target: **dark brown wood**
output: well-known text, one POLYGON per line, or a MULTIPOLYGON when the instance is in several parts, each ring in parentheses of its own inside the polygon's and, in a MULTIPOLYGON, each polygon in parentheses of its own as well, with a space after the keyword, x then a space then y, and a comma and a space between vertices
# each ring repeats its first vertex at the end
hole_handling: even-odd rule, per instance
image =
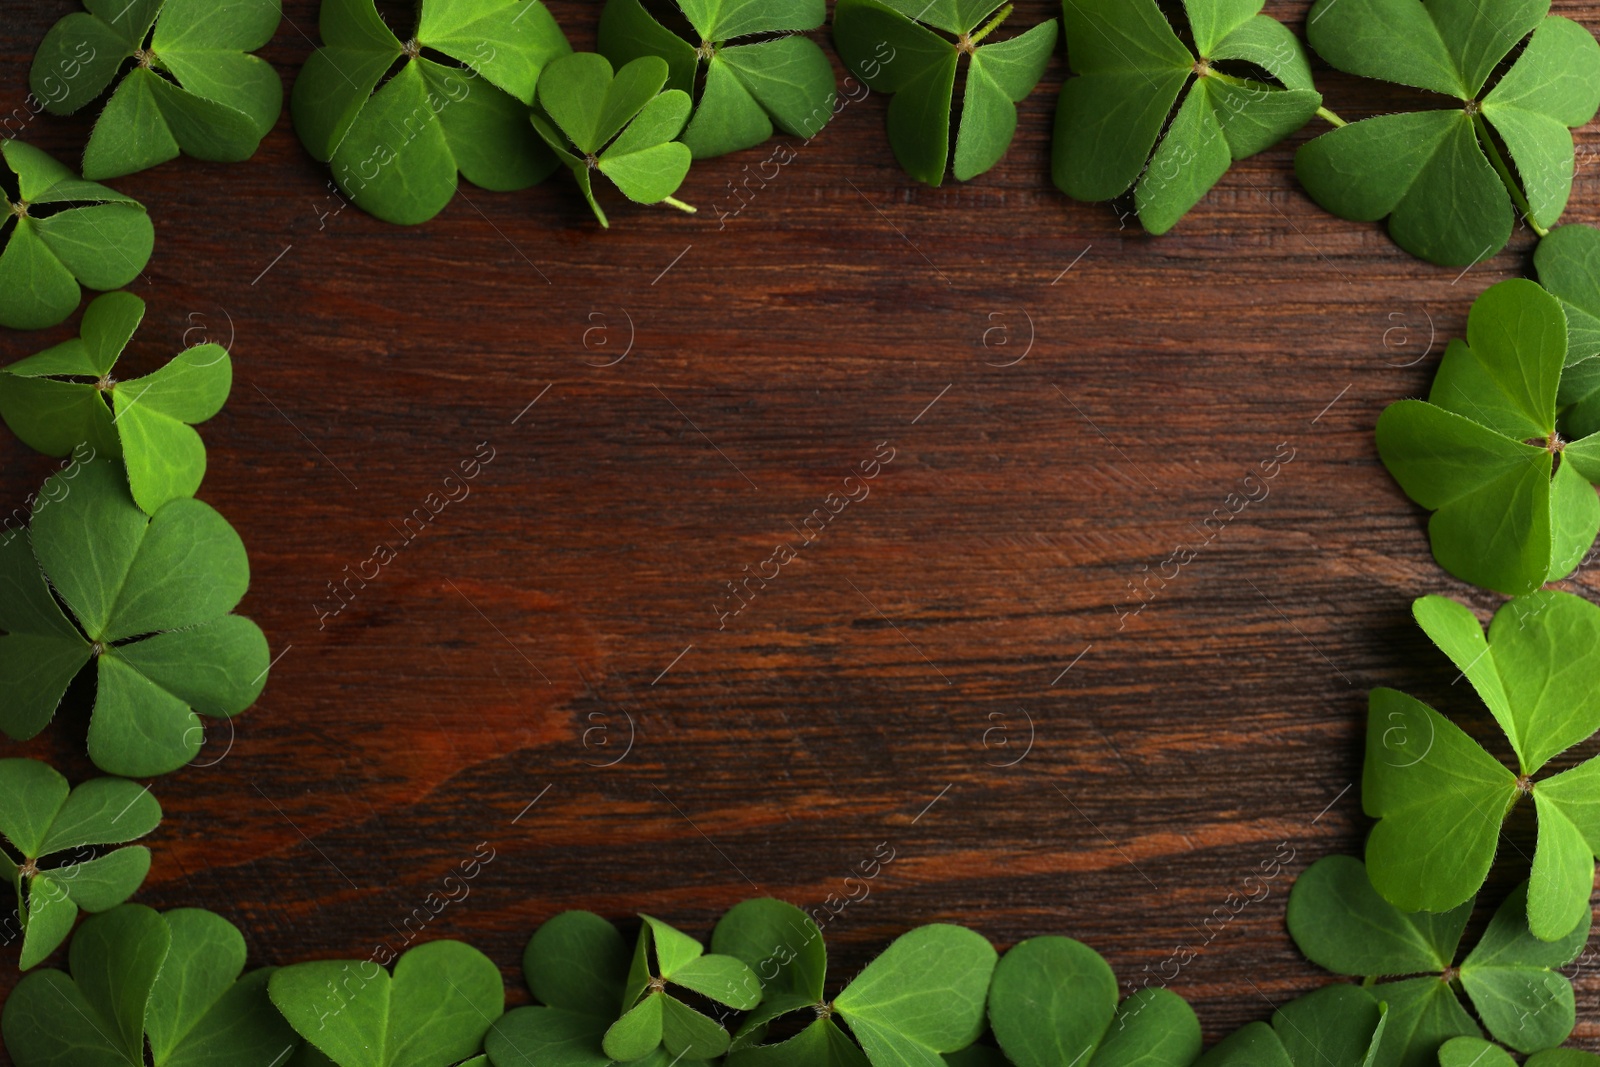
MULTIPOLYGON (((1379 226, 1341 222, 1312 205, 1292 176, 1292 152, 1312 131, 1237 167, 1170 236, 1151 240, 1113 206, 1069 203, 1047 178, 1058 61, 1023 109, 1015 148, 990 175, 932 190, 909 181, 892 162, 880 97, 853 103, 731 219, 731 191, 771 148, 698 165, 681 194, 700 215, 619 205, 602 233, 565 180, 509 196, 467 188, 434 223, 403 230, 339 206, 285 118, 248 165, 170 164, 115 184, 150 206, 159 243, 137 291, 151 307, 134 351, 152 364, 200 337, 231 342, 238 374, 231 404, 204 428, 211 468, 201 494, 234 522, 250 548, 255 581, 243 609, 263 625, 279 658, 259 706, 213 732, 200 765, 155 783, 166 812, 143 902, 210 907, 242 925, 257 962, 370 954, 478 847, 495 857, 421 936, 469 938, 501 963, 516 1002, 521 948, 537 923, 563 908, 662 914, 701 936, 727 905, 759 893, 817 906, 883 841, 897 858, 828 928, 836 987, 897 932, 934 919, 967 922, 998 942, 1066 932, 1100 949, 1131 989, 1185 945, 1197 953, 1171 985, 1195 1004, 1212 1039, 1328 979, 1296 954, 1282 923, 1290 876, 1323 853, 1360 850, 1359 766, 1366 689, 1393 684, 1471 715, 1450 670, 1408 621, 1411 598, 1439 591, 1494 605, 1433 565, 1420 514, 1377 463, 1370 431, 1384 404, 1421 391, 1477 292, 1528 269, 1531 237, 1467 272, 1429 267, 1394 248, 1379 226), (318 605, 485 443, 494 459, 341 613, 319 622, 318 605), (795 528, 879 450, 894 457, 807 547, 795 528), (1200 527, 1258 465, 1289 454, 1269 488, 1210 540, 1200 527), (1264 901, 1204 925, 1281 846, 1295 855, 1264 901), (721 627, 729 583, 759 571, 781 543, 799 555, 721 627), (1204 547, 1140 614, 1118 617, 1177 545, 1204 547)), ((70 0, 10 5, 0 40, 0 113, 23 104, 30 51, 70 0)), ((290 82, 317 32, 314 0, 292 0, 269 55, 290 82)), ((48 757, 75 778, 87 775, 81 714, 15 751, 48 757)), ((1412 102, 1322 70, 1330 106, 1352 118, 1412 102)), ((1599 135, 1588 129, 1570 220, 1600 221, 1599 135)), ((89 128, 87 117, 34 119, 26 137, 71 160, 89 128)), ((0 490, 17 504, 51 466, 9 440, 0 490)), ((1579 1042, 1600 1050, 1600 977, 1579 973, 1579 1042)), ((598 3, 552 3, 578 47, 591 46, 598 3)), ((73 332, 0 337, 8 361, 73 332)), ((1557 1, 1556 10, 1600 27, 1600 3, 1557 1)), ((1305 3, 1273 2, 1268 11, 1303 29, 1305 3)), ((1022 0, 1019 24, 1049 17, 1050 3, 1022 0)))

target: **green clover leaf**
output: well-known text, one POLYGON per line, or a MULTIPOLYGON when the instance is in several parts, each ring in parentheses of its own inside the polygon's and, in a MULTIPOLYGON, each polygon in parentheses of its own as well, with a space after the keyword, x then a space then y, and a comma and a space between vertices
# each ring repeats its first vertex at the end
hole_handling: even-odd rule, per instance
POLYGON ((208 505, 190 498, 173 500, 148 517, 132 499, 119 466, 106 458, 76 463, 47 481, 34 505, 29 537, 18 533, 0 539, 0 590, 0 683, 12 695, 0 712, 0 728, 17 740, 33 737, 48 724, 72 679, 93 660, 97 679, 95 703, 88 732, 88 752, 98 767, 117 775, 142 776, 166 773, 195 757, 204 741, 199 715, 232 716, 252 704, 263 688, 269 662, 266 640, 253 621, 229 613, 249 586, 249 568, 242 542, 226 521, 208 505))
POLYGON ((613 1059, 624 1062, 639 1059, 663 1048, 669 1056, 705 1060, 726 1053, 731 1039, 721 1025, 665 991, 668 984, 684 988, 725 1006, 741 1010, 755 1008, 761 999, 761 984, 747 965, 733 956, 706 953, 698 941, 658 919, 642 914, 643 925, 626 975, 620 1005, 624 1014, 606 1030, 601 1047, 613 1059))
POLYGON ((941 1067, 940 1053, 955 1052, 972 1044, 983 1031, 988 990, 998 955, 988 940, 972 930, 944 923, 917 927, 896 939, 882 954, 867 965, 834 1001, 834 1010, 843 1018, 874 1067, 941 1067))
POLYGON ((359 206, 380 219, 397 224, 419 224, 437 215, 456 194, 458 175, 492 192, 518 190, 537 184, 553 172, 557 164, 528 127, 526 115, 544 67, 571 47, 545 6, 537 0, 423 0, 412 38, 403 44, 379 16, 373 0, 323 0, 320 23, 323 45, 308 59, 295 83, 290 104, 296 129, 311 156, 331 164, 337 185, 359 206), (422 54, 426 49, 454 62, 443 62, 422 54))
POLYGON ((280 0, 83 0, 87 11, 68 14, 51 28, 36 53, 30 77, 34 93, 52 112, 71 115, 101 95, 131 58, 135 64, 118 85, 95 124, 84 154, 84 176, 97 180, 135 173, 185 154, 208 161, 237 162, 250 158, 281 113, 283 89, 275 70, 252 52, 269 42, 281 20, 280 0))
POLYGON ((1016 1067, 1057 1067, 1062 1064, 1077 1064, 1081 1067, 1188 1067, 1201 1052, 1201 1032, 1197 1018, 1184 1000, 1167 989, 1147 988, 1118 1004, 1116 979, 1108 964, 1092 949, 1068 937, 1046 936, 1019 942, 996 965, 988 996, 988 1019, 1001 1048, 1016 1067))
POLYGON ((696 209, 672 198, 686 177, 693 159, 689 148, 677 140, 693 106, 687 92, 664 88, 670 71, 666 61, 656 56, 642 56, 614 71, 610 62, 597 53, 575 53, 551 63, 538 87, 539 110, 532 115, 533 126, 553 152, 568 167, 603 228, 610 224, 594 193, 594 174, 605 175, 628 199, 641 204, 665 203, 691 213, 696 209))
POLYGON ((676 5, 700 41, 692 43, 661 24, 639 0, 608 0, 600 20, 599 52, 618 67, 643 56, 658 56, 669 64, 667 87, 692 94, 701 86, 692 116, 681 138, 695 159, 704 159, 751 147, 773 136, 774 125, 786 133, 810 138, 820 131, 833 114, 835 90, 833 67, 819 45, 799 34, 819 28, 827 18, 824 0, 743 0, 737 3, 715 3, 708 0, 678 0, 676 5))
POLYGON ((0 175, 0 196, 4 197, 5 215, 0 220, 0 236, 4 237, 4 251, 0 253, 0 325, 15 329, 38 329, 56 325, 67 318, 81 301, 81 285, 100 290, 115 290, 131 282, 144 269, 153 248, 154 227, 140 203, 104 186, 77 178, 70 170, 40 150, 14 139, 0 144, 8 175, 0 175))
POLYGON ((1303 49, 1290 30, 1260 12, 1263 3, 1251 0, 1183 0, 1198 56, 1182 43, 1154 0, 1064 0, 1065 31, 1073 74, 1062 88, 1056 119, 1053 175, 1056 186, 1074 199, 1099 202, 1120 196, 1132 187, 1140 223, 1152 234, 1166 233, 1211 189, 1233 163, 1272 146, 1307 123, 1321 106, 1303 49), (1279 84, 1260 80, 1259 70, 1279 84))
POLYGON ((1594 734, 1600 723, 1600 608, 1571 594, 1543 591, 1505 603, 1494 616, 1487 638, 1469 608, 1444 597, 1423 597, 1413 605, 1417 622, 1474 687, 1516 753, 1520 774, 1511 772, 1446 717, 1407 695, 1384 688, 1372 692, 1363 787, 1363 807, 1378 822, 1367 844, 1368 876, 1384 897, 1406 911, 1449 911, 1470 900, 1483 884, 1493 860, 1502 822, 1519 798, 1532 794, 1539 829, 1528 894, 1528 924, 1538 937, 1556 942, 1589 917, 1595 853, 1600 845, 1600 762, 1591 760, 1540 781, 1533 779, 1549 759, 1594 734))
POLYGON ((373 961, 317 961, 285 967, 272 974, 268 989, 272 1002, 298 1034, 337 1067, 448 1067, 478 1055, 487 1031, 504 1011, 504 989, 498 968, 479 951, 463 943, 445 940, 420 945, 404 953, 394 965, 393 975, 373 961))
MULTIPOLYGON (((541 925, 530 940, 523 955, 523 974, 540 1006, 515 1008, 497 1020, 484 1038, 484 1049, 494 1067, 609 1067, 616 1062, 604 1053, 602 1044, 606 1031, 619 1018, 631 953, 615 926, 591 912, 570 911, 558 914, 541 925)), ((650 1067, 664 1067, 669 1059, 660 1051, 643 1061, 650 1067)))
POLYGON ((79 911, 98 913, 124 902, 143 882, 150 865, 150 849, 137 845, 94 854, 91 846, 128 843, 149 833, 161 822, 161 807, 147 789, 125 779, 97 778, 70 789, 67 780, 47 764, 29 759, 0 759, 0 832, 13 851, 0 850, 0 865, 15 887, 24 935, 19 966, 25 971, 40 962, 66 940, 79 911))
POLYGON ((1441 566, 1463 580, 1510 595, 1526 593, 1574 571, 1600 530, 1600 502, 1589 478, 1600 478, 1600 439, 1592 436, 1568 444, 1559 434, 1558 405, 1568 352, 1568 324, 1559 301, 1530 280, 1514 279, 1493 286, 1478 298, 1470 313, 1466 341, 1453 340, 1441 362, 1428 401, 1403 400, 1385 409, 1376 430, 1379 455, 1407 495, 1434 513, 1428 526, 1434 555, 1441 566))
POLYGON ((49 455, 66 456, 85 443, 101 454, 124 459, 134 500, 150 515, 169 501, 195 495, 206 470, 205 446, 191 424, 205 421, 220 411, 232 386, 232 370, 228 351, 213 343, 191 347, 148 376, 121 381, 112 378, 114 365, 143 318, 145 302, 127 291, 99 296, 85 311, 79 337, 0 369, 0 416, 24 443, 49 455))
POLYGON ((1454 97, 1462 105, 1451 109, 1384 115, 1343 126, 1304 145, 1296 156, 1296 172, 1309 194, 1325 209, 1354 222, 1387 219, 1390 236, 1406 251, 1439 265, 1466 266, 1503 249, 1513 229, 1513 202, 1540 235, 1563 214, 1575 173, 1572 130, 1589 122, 1600 108, 1600 44, 1578 23, 1548 14, 1550 0, 1489 0, 1418 3, 1413 0, 1318 0, 1307 21, 1310 45, 1334 67, 1355 75, 1395 82, 1454 97), (1484 89, 1497 66, 1526 40, 1513 65, 1485 95, 1484 89))
POLYGON ((1283 1005, 1274 1012, 1271 1024, 1252 1022, 1222 1040, 1197 1061, 1196 1067, 1381 1067, 1393 1067, 1392 1051, 1387 1054, 1383 1044, 1389 1021, 1388 1009, 1366 990, 1351 986, 1329 986, 1283 1005))
MULTIPOLYGON (((1540 284, 1560 301, 1567 320, 1567 349, 1557 399, 1567 437, 1586 438, 1600 432, 1600 231, 1588 226, 1562 226, 1540 242, 1534 258, 1540 284)), ((1600 464, 1581 448, 1569 457, 1596 480, 1600 480, 1600 464)))
POLYGON ((1520 1052, 1536 1052, 1564 1041, 1576 1023, 1572 984, 1558 970, 1582 952, 1590 929, 1589 915, 1557 941, 1540 940, 1528 927, 1528 883, 1519 886, 1497 910, 1477 945, 1456 964, 1461 938, 1473 906, 1470 899, 1451 911, 1406 913, 1384 898, 1369 879, 1370 867, 1351 857, 1331 856, 1318 861, 1299 878, 1290 895, 1287 917, 1290 934, 1306 957, 1334 973, 1367 978, 1369 991, 1388 1006, 1375 1067, 1428 1067, 1441 1043, 1457 1036, 1481 1037, 1481 1031, 1459 1001, 1465 995, 1492 1036, 1520 1052), (1376 979, 1399 979, 1371 985, 1376 979))
POLYGON ((990 170, 1005 155, 1015 135, 1018 103, 1025 99, 1041 78, 1057 40, 1058 26, 1054 19, 999 43, 981 44, 1011 13, 1012 5, 989 0, 840 0, 834 12, 834 40, 844 64, 871 89, 893 94, 887 119, 890 144, 899 163, 914 179, 938 187, 952 163, 949 145, 955 82, 963 55, 967 58, 965 90, 953 161, 953 174, 963 182, 990 170))
POLYGON ((73 940, 69 956, 71 975, 48 969, 24 977, 6 1002, 1 1023, 7 1048, 18 1067, 133 1067, 236 1067, 240 1064, 282 1062, 298 1041, 267 997, 270 968, 241 975, 246 959, 246 945, 237 928, 217 915, 197 909, 180 909, 161 914, 140 905, 124 904, 86 921, 73 940))

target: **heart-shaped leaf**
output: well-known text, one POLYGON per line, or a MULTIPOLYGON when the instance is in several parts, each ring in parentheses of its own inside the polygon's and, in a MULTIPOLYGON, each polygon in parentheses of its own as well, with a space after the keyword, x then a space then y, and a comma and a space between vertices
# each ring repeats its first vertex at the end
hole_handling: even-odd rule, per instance
POLYGON ((973 931, 944 923, 919 927, 897 938, 882 954, 866 966, 834 1001, 836 1012, 841 1015, 875 1067, 900 1067, 904 1065, 940 1065, 938 1054, 958 1050, 972 1043, 983 1030, 987 992, 998 956, 989 941, 973 931))
POLYGON ((1273 1013, 1272 1025, 1290 1061, 1297 1067, 1372 1067, 1380 1048, 1387 1021, 1386 1010, 1367 989, 1349 985, 1331 985, 1287 1003, 1273 1013))
POLYGON ((955 84, 962 56, 966 56, 966 86, 953 161, 956 179, 966 182, 990 169, 1006 154, 1017 126, 1017 107, 1040 81, 1059 35, 1054 18, 1005 41, 982 43, 1011 14, 1012 6, 986 2, 944 6, 935 3, 899 5, 872 0, 839 0, 834 14, 834 40, 845 65, 872 89, 894 94, 887 117, 890 143, 901 166, 915 179, 937 187, 952 164, 949 143, 955 84))
POLYGON ((1055 1064, 1088 1063, 1115 1015, 1118 1000, 1116 979, 1108 964, 1089 947, 1069 938, 1051 936, 1026 940, 1012 947, 997 964, 989 991, 988 1016, 999 1045, 1016 1067, 1048 1067, 1055 1064))
POLYGON ((16 329, 36 329, 53 326, 67 318, 80 302, 82 286, 102 290, 118 289, 138 277, 150 258, 155 233, 144 208, 136 201, 104 186, 77 178, 69 169, 31 145, 12 139, 0 144, 8 175, 0 175, 5 214, 0 219, 0 238, 5 242, 0 257, 0 325, 16 329))
POLYGON ((12 685, 15 696, 0 713, 0 727, 17 740, 33 736, 49 722, 68 684, 82 667, 95 660, 98 689, 87 741, 90 755, 105 771, 132 776, 166 773, 194 757, 203 742, 198 714, 229 717, 252 704, 263 687, 269 661, 265 638, 251 621, 228 613, 244 594, 250 576, 243 546, 230 526, 211 507, 193 499, 175 500, 147 517, 132 500, 122 475, 112 460, 78 463, 49 479, 35 504, 29 538, 13 537, 0 543, 0 580, 17 598, 0 613, 0 679, 12 685), (51 593, 52 585, 77 623, 64 617, 51 593))
POLYGON ((129 292, 100 295, 85 311, 80 337, 8 366, 0 374, 0 415, 22 441, 49 455, 66 456, 85 443, 104 455, 123 457, 135 501, 150 515, 170 500, 193 496, 205 474, 205 449, 192 425, 209 419, 221 409, 231 388, 232 372, 228 351, 212 343, 188 348, 150 376, 119 381, 112 377, 113 366, 144 314, 144 302, 129 292))
POLYGON ((488 1030, 504 1011, 504 992, 498 968, 476 949, 456 941, 434 941, 408 950, 395 964, 393 975, 372 961, 316 961, 283 968, 273 973, 268 986, 271 1000, 296 1032, 340 1067, 448 1067, 478 1053, 488 1030))

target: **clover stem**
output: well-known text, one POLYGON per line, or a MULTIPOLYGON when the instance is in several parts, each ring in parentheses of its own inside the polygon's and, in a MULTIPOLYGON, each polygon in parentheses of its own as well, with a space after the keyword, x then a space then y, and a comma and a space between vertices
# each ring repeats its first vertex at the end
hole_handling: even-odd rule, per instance
POLYGON ((1548 235, 1549 231, 1534 220, 1531 206, 1527 198, 1517 183, 1497 145, 1494 141, 1480 111, 1472 110, 1471 116, 1480 144, 1509 193, 1513 201, 1535 234, 1542 238, 1548 235))
POLYGON ((1347 121, 1325 107, 1320 107, 1315 111, 1316 116, 1321 118, 1336 128, 1341 128, 1348 125, 1347 121))
POLYGON ((679 210, 691 214, 697 214, 697 208, 673 197, 669 196, 664 198, 662 202, 679 210))
POLYGON ((985 37, 1000 25, 1013 12, 1013 5, 1008 3, 999 10, 991 20, 975 33, 966 38, 967 43, 970 47, 974 47, 985 37))

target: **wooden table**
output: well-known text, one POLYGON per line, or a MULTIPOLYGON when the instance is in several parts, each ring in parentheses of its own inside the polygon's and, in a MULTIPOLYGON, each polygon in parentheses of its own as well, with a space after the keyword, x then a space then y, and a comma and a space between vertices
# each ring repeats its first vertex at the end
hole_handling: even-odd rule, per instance
MULTIPOLYGON (((1070 203, 1048 181, 1058 58, 1023 112, 1013 151, 981 180, 927 189, 900 173, 886 145, 883 98, 854 102, 734 216, 730 186, 757 172, 770 147, 698 165, 680 194, 700 215, 618 205, 603 233, 565 179, 516 195, 467 189, 430 225, 404 230, 343 209, 284 119, 248 165, 176 162, 116 183, 151 208, 158 246, 137 292, 151 305, 132 366, 152 368, 186 343, 231 340, 237 375, 231 404, 203 429, 211 467, 201 493, 239 528, 255 575, 244 609, 269 633, 277 665, 257 707, 213 732, 198 765, 155 783, 166 812, 144 903, 207 906, 242 925, 257 962, 370 954, 474 850, 494 858, 422 936, 467 938, 503 964, 513 1004, 525 1000, 517 961, 534 926, 560 909, 656 913, 701 936, 738 899, 767 894, 817 906, 884 842, 896 858, 828 928, 835 988, 900 931, 931 920, 968 922, 999 943, 1065 932, 1101 950, 1131 988, 1185 945, 1197 955, 1170 984, 1195 1004, 1210 1040, 1329 979, 1297 954, 1282 924, 1290 877, 1323 853, 1360 851, 1359 771, 1367 688, 1394 684, 1470 718, 1475 710, 1408 617, 1411 598, 1438 591, 1494 606, 1432 563, 1420 513, 1377 462, 1371 428, 1385 403, 1425 392, 1438 355, 1484 287, 1528 270, 1532 236, 1464 274, 1410 259, 1376 226, 1342 222, 1313 205, 1292 177, 1292 153, 1311 131, 1235 168, 1172 235, 1152 240, 1114 206, 1070 203), (330 591, 476 452, 493 458, 336 616, 330 591), (1265 496, 1210 535, 1199 526, 1260 462, 1289 455, 1265 496), (1263 862, 1294 852, 1266 900, 1203 926, 1263 862), (1198 553, 1139 613, 1135 590, 1181 544, 1198 553), (780 544, 795 552, 735 616, 726 584, 765 570, 780 544), (877 478, 845 481, 878 456, 877 478)), ((0 114, 23 102, 31 50, 72 1, 8 7, 0 38, 0 114)), ((268 55, 291 81, 317 33, 314 0, 292 0, 268 55)), ((17 752, 48 758, 75 780, 89 775, 81 710, 17 752)), ((1321 69, 1329 105, 1350 119, 1417 101, 1321 69)), ((1569 220, 1600 221, 1600 138, 1591 128, 1569 220)), ((8 440, 0 489, 17 504, 53 464, 8 440)), ((90 121, 44 116, 25 136, 74 161, 90 121)), ((1579 976, 1579 1041, 1600 1050, 1600 976, 1579 976)), ((592 47, 596 2, 552 2, 576 47, 592 47)), ((0 338, 6 362, 73 334, 71 327, 0 338)), ((1556 10, 1600 27, 1600 3, 1557 0, 1556 10)), ((1022 0, 1013 20, 1027 26, 1055 13, 1043 0, 1022 0)), ((1271 2, 1267 10, 1303 30, 1305 3, 1271 2)))

